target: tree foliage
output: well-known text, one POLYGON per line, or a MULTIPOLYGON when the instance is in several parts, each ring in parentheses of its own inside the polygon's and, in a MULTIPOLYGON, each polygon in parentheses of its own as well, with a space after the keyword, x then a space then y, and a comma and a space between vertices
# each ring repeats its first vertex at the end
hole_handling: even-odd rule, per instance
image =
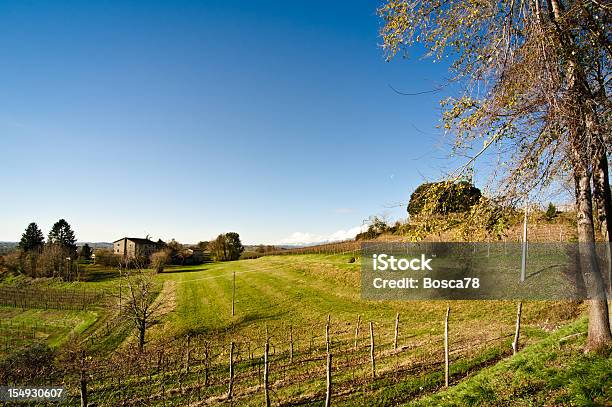
POLYGON ((611 7, 607 2, 562 0, 390 0, 378 10, 384 22, 381 33, 388 59, 418 43, 423 45, 431 58, 450 60, 452 87, 461 91, 442 101, 444 129, 453 135, 453 154, 466 154, 470 158, 462 169, 470 168, 479 157, 497 152, 493 174, 501 195, 516 199, 570 174, 574 179, 577 213, 578 240, 584 244, 580 246, 580 264, 591 300, 590 319, 587 348, 594 349, 605 346, 612 341, 603 279, 594 255, 595 228, 593 202, 596 214, 602 218, 601 231, 607 240, 612 240, 612 199, 609 185, 608 160, 612 139, 611 101, 609 96, 612 71, 611 7))
POLYGON ((481 196, 481 191, 470 183, 466 181, 458 182, 445 182, 425 183, 420 185, 411 195, 408 205, 408 213, 412 216, 419 215, 425 207, 432 214, 444 214, 469 211, 472 206, 478 202, 481 196))
POLYGON ((32 251, 38 251, 43 248, 44 242, 44 235, 35 222, 31 222, 27 227, 25 231, 22 235, 21 239, 18 246, 21 250, 25 252, 32 251))
POLYGON ((377 216, 373 216, 368 219, 368 226, 366 230, 356 235, 355 240, 368 240, 375 239, 379 236, 391 230, 386 220, 381 217, 377 216))
POLYGON ((76 255, 77 246, 76 243, 76 238, 74 233, 67 221, 63 219, 59 219, 53 226, 48 236, 48 243, 54 245, 58 245, 67 250, 72 256, 76 255))
POLYGON ((25 382, 33 384, 40 384, 53 370, 54 352, 47 344, 37 341, 20 347, 11 347, 11 352, 0 359, 0 382, 7 383, 25 382))
POLYGON ((90 260, 93 253, 93 251, 89 244, 85 243, 81 248, 79 255, 80 258, 86 260, 90 260))
POLYGON ((557 216, 557 210, 554 204, 550 203, 549 204, 545 213, 545 217, 547 220, 551 220, 557 216))
POLYGON ((216 239, 208 243, 208 249, 211 253, 212 256, 215 261, 227 261, 238 260, 244 250, 244 246, 242 244, 238 233, 234 232, 230 232, 228 233, 218 235, 216 239))

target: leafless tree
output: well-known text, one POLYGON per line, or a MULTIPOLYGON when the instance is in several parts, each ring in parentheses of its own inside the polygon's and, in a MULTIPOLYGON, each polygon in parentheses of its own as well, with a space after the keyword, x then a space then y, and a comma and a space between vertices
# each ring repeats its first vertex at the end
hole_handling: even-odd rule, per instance
POLYGON ((131 270, 129 269, 122 271, 124 284, 121 284, 127 288, 127 292, 121 300, 121 310, 123 315, 133 321, 137 334, 139 351, 142 352, 145 344, 146 332, 149 327, 155 323, 159 308, 161 303, 156 300, 160 290, 159 284, 156 282, 154 272, 138 268, 131 270))

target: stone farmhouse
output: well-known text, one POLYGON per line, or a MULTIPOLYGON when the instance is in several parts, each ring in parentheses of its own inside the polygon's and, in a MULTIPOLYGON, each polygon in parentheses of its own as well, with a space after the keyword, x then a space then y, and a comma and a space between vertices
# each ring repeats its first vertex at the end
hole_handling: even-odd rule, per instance
POLYGON ((142 257, 146 257, 163 248, 163 242, 154 242, 146 238, 135 238, 125 237, 113 242, 113 254, 129 258, 142 257))

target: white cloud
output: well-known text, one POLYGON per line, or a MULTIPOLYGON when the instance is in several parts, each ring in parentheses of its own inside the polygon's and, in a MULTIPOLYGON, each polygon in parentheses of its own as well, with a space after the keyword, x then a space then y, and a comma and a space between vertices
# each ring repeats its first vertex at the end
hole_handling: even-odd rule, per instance
POLYGON ((288 237, 280 240, 277 244, 292 245, 304 245, 329 242, 340 241, 354 238, 359 233, 366 230, 367 226, 358 226, 345 230, 339 230, 329 235, 321 235, 304 232, 295 232, 288 237))

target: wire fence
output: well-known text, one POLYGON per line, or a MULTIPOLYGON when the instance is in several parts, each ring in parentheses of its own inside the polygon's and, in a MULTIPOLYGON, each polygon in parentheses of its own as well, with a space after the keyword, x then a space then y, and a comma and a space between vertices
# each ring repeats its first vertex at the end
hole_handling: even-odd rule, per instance
POLYGON ((95 292, 90 290, 66 288, 40 287, 22 287, 0 286, 0 305, 24 309, 29 308, 71 310, 84 310, 93 303, 97 303, 103 295, 101 292, 95 292))
MULTIPOLYGON (((399 340, 395 336, 395 321, 374 321, 372 338, 365 322, 358 329, 356 324, 347 325, 345 321, 335 321, 332 317, 328 336, 325 322, 304 326, 296 326, 287 324, 259 325, 260 332, 247 336, 232 331, 195 335, 187 335, 148 343, 143 351, 139 353, 131 344, 119 348, 102 358, 97 357, 87 358, 86 367, 76 361, 72 366, 66 365, 55 372, 55 379, 60 378, 68 386, 69 396, 64 405, 78 404, 81 377, 85 377, 89 402, 98 405, 211 405, 228 402, 247 405, 258 398, 263 404, 266 388, 274 405, 309 404, 324 401, 328 351, 333 357, 332 368, 334 380, 333 398, 350 398, 377 381, 388 385, 407 378, 441 372, 444 368, 443 337, 442 331, 424 335, 413 334, 408 327, 398 326, 399 340), (269 351, 265 356, 267 341, 269 351)), ((451 330, 450 363, 472 361, 472 367, 476 368, 511 353, 509 343, 512 327, 508 326, 505 332, 482 331, 477 334, 451 330), (478 356, 488 349, 497 350, 484 359, 478 356)), ((432 388, 441 386, 441 377, 438 373, 429 384, 432 388)), ((454 380, 462 377, 470 371, 455 371, 454 380)), ((410 395, 396 394, 393 402, 399 402, 410 395)))

